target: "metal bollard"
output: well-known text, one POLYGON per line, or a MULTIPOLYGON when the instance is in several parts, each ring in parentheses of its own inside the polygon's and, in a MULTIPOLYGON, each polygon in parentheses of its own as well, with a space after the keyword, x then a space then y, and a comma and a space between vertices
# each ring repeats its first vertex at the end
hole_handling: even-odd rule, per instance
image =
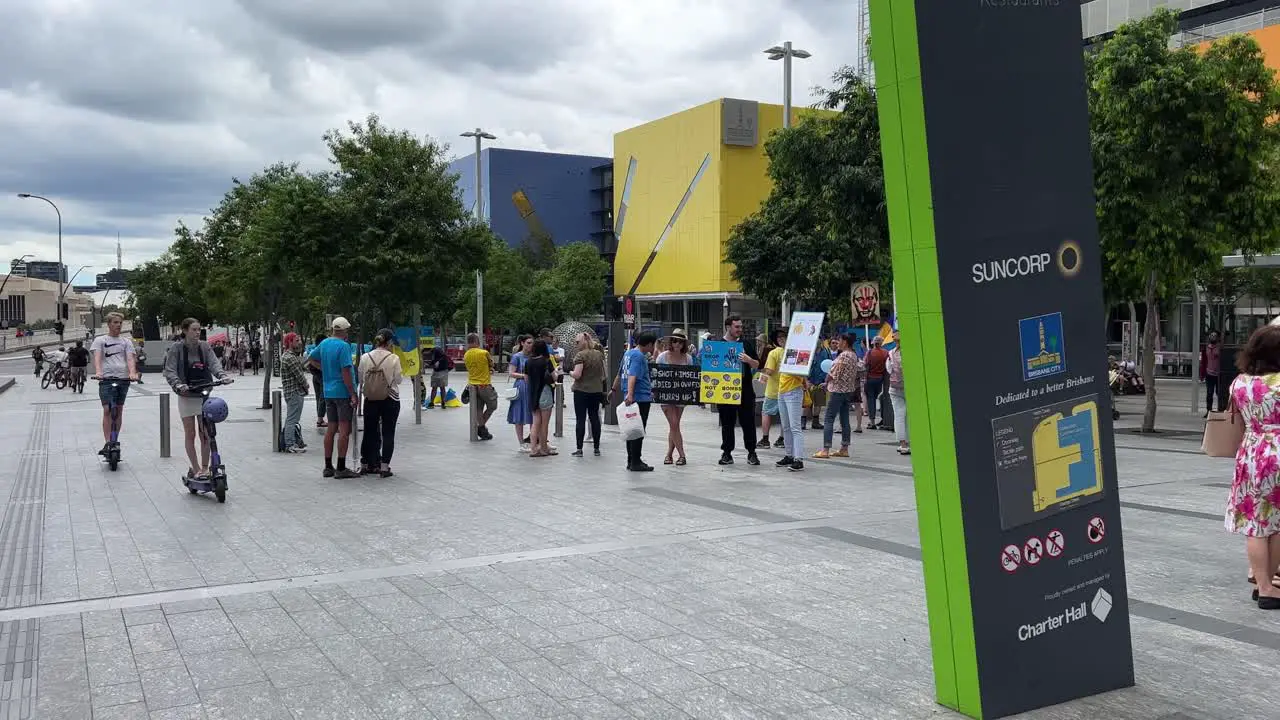
POLYGON ((159 410, 160 458, 169 458, 171 454, 170 424, 171 420, 170 407, 170 393, 166 392, 161 392, 159 396, 159 410))
POLYGON ((423 403, 424 399, 422 389, 422 375, 415 375, 412 379, 414 402, 415 425, 420 425, 422 422, 423 403))
POLYGON ((272 448, 274 452, 283 452, 282 431, 282 407, 283 403, 281 390, 274 390, 272 393, 272 417, 271 421, 272 435, 272 448))
POLYGON ((564 415, 564 399, 565 395, 563 383, 556 383, 554 393, 554 425, 553 436, 558 438, 563 437, 564 415))
POLYGON ((469 396, 469 442, 480 442, 477 433, 479 425, 479 415, 478 388, 473 385, 468 385, 467 388, 469 396))

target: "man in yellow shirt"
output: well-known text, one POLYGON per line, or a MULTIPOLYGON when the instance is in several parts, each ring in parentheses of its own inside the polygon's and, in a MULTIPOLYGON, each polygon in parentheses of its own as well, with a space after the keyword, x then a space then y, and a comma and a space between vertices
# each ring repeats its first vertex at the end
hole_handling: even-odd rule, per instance
POLYGON ((472 404, 477 402, 477 438, 481 440, 491 440, 493 436, 487 428, 487 422, 498 407, 497 393, 491 382, 491 375, 493 367, 493 359, 488 350, 482 348, 479 334, 473 333, 467 337, 468 348, 463 359, 467 372, 472 404))

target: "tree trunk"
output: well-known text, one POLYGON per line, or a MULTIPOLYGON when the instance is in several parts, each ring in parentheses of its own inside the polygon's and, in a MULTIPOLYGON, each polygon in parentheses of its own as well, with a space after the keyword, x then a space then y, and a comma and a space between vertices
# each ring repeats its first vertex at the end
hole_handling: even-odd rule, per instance
POLYGON ((1146 399, 1142 429, 1143 433, 1154 432, 1157 409, 1157 393, 1155 379, 1155 351, 1159 328, 1159 315, 1156 296, 1158 280, 1158 272, 1154 269, 1149 272, 1145 295, 1147 313, 1143 336, 1142 361, 1142 375, 1146 393, 1146 399))

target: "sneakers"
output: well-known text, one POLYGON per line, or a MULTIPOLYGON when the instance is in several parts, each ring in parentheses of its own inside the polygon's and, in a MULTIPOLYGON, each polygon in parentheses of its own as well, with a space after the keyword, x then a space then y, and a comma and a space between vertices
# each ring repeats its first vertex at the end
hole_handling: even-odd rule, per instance
POLYGON ((285 448, 285 452, 293 454, 301 454, 306 452, 306 448, 304 447, 294 445, 292 446, 288 446, 285 448))
POLYGON ((325 467, 322 474, 326 478, 331 478, 335 476, 335 472, 334 468, 330 467, 325 467))
POLYGON ((360 477, 359 473, 355 472, 348 468, 340 468, 334 473, 333 477, 337 479, 351 479, 360 477))
POLYGON ((571 456, 574 457, 580 458, 584 456, 584 453, 582 449, 577 449, 571 453, 571 456))
POLYGON ((748 454, 747 461, 748 465, 756 466, 760 465, 760 461, 756 453, 753 452, 748 454))
POLYGON ((777 467, 788 467, 797 461, 791 456, 785 456, 775 463, 777 467))
POLYGON ((593 449, 593 455, 597 457, 601 456, 601 451, 598 447, 593 449))
POLYGON ((785 442, 783 438, 779 437, 773 444, 773 448, 785 448, 785 442))
POLYGON ((487 428, 487 426, 482 425, 477 428, 477 435, 480 439, 485 441, 494 439, 491 433, 487 428))
POLYGON ((734 460, 731 454, 727 453, 723 453, 718 462, 718 465, 725 466, 734 464, 734 460))
POLYGON ((642 461, 637 463, 628 465, 626 470, 633 472, 650 472, 655 469, 642 461))
POLYGON ((788 468, 792 471, 800 471, 804 469, 804 465, 803 461, 799 460, 795 460, 788 468))

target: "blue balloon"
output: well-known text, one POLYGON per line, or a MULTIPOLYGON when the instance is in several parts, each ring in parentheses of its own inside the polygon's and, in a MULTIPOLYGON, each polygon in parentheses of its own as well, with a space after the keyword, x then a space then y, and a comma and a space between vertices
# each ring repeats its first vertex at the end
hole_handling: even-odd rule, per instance
POLYGON ((832 359, 824 359, 820 364, 821 370, 825 373, 829 373, 834 364, 832 359))

